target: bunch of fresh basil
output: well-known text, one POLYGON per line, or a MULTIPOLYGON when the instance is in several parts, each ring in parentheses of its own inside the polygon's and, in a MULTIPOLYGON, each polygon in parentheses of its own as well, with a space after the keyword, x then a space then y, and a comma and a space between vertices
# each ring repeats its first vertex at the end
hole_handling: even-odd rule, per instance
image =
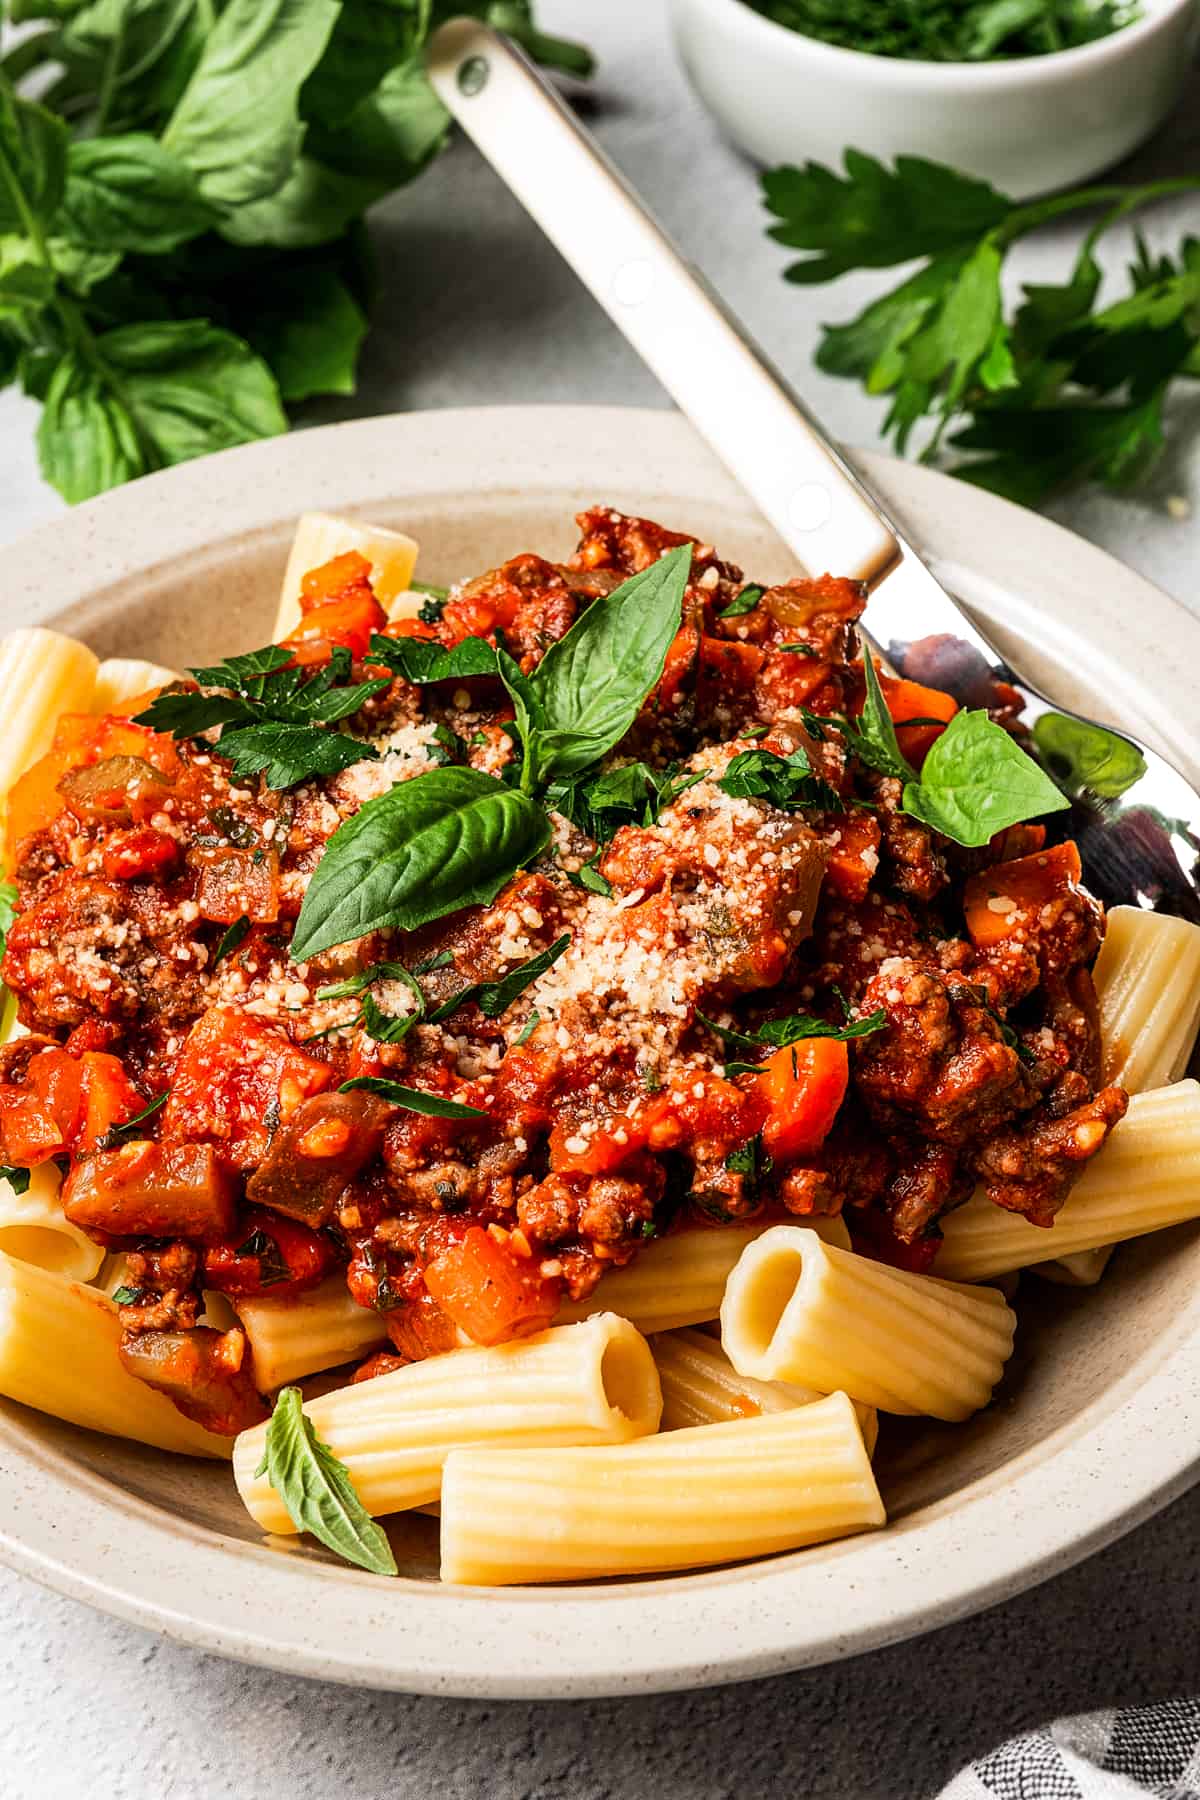
POLYGON ((320 394, 352 393, 371 291, 371 263, 361 216, 372 203, 418 175, 444 144, 450 120, 422 73, 421 45, 442 18, 466 12, 500 25, 543 61, 585 76, 591 67, 586 51, 536 32, 529 0, 8 0, 8 22, 27 28, 0 59, 0 387, 15 381, 44 405, 37 443, 43 474, 72 502, 145 472, 287 429, 286 407, 320 394))

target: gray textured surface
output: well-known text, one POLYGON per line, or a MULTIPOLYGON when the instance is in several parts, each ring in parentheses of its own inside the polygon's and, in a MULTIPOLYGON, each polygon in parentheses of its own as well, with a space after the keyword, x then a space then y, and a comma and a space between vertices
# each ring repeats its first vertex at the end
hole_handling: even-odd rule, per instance
MULTIPOLYGON (((823 1671, 732 1689, 624 1703, 495 1706, 347 1692, 228 1665, 95 1614, 0 1571, 0 1793, 16 1800, 144 1800, 156 1796, 217 1800, 335 1800, 342 1795, 486 1800, 753 1800, 778 1794, 896 1800, 930 1795, 960 1762, 1010 1731, 1051 1713, 1162 1697, 1200 1682, 1200 1503, 1191 1496, 1105 1554, 973 1622, 823 1671)), ((381 209, 377 228, 386 297, 356 400, 319 416, 456 404, 551 399, 662 404, 657 387, 488 172, 461 145, 411 192, 381 209)), ((728 150, 689 100, 671 61, 658 0, 542 0, 550 25, 590 38, 603 59, 591 116, 602 138, 672 230, 842 437, 871 441, 880 409, 851 388, 813 374, 808 363, 818 320, 845 316, 878 284, 850 278, 833 291, 787 289, 778 278, 782 257, 762 239, 753 171, 728 150)), ((1200 488, 1200 449, 1175 453, 1140 497, 1085 496, 1061 503, 1056 514, 1192 604, 1199 526, 1167 516, 1165 498, 1200 488)), ((0 398, 0 542, 54 513, 60 503, 37 479, 30 439, 36 410, 9 393, 0 398)), ((1135 163, 1140 176, 1194 169, 1200 149, 1200 78, 1174 123, 1135 163)), ((1068 230, 1023 247, 1013 261, 1021 279, 1061 272, 1074 237, 1068 230)), ((1181 201, 1149 222, 1150 242, 1173 243, 1199 209, 1181 201)))

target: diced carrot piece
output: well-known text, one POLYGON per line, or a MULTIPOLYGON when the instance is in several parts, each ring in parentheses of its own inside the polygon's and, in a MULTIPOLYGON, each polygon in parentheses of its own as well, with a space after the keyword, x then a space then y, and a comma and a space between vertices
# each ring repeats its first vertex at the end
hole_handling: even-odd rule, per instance
POLYGON ((918 768, 943 729, 959 710, 957 702, 946 692, 908 680, 896 678, 878 669, 880 684, 886 706, 897 729, 897 741, 902 753, 918 768), (933 720, 941 723, 906 725, 906 720, 933 720))
POLYGON ((291 666, 305 666, 328 662, 334 648, 348 648, 357 661, 365 656, 372 634, 381 630, 387 623, 387 615, 366 584, 349 594, 315 607, 306 613, 300 625, 283 640, 283 646, 293 652, 291 666))
POLYGON ((877 819, 873 814, 857 810, 851 810, 837 820, 839 842, 830 850, 826 870, 826 881, 837 896, 854 904, 860 903, 865 899, 872 880, 878 868, 878 849, 881 839, 881 830, 877 819))
POLYGON ((764 1147, 777 1160, 793 1160, 816 1151, 830 1131, 845 1094, 850 1076, 846 1043, 832 1038, 813 1038, 779 1049, 768 1059, 756 1081, 767 1112, 762 1126, 764 1147))
POLYGON ((369 561, 358 551, 350 550, 334 557, 306 574, 301 581, 300 608, 302 615, 306 615, 332 601, 342 598, 349 590, 365 586, 369 588, 371 567, 369 561))
POLYGON ((535 1260, 516 1257, 487 1231, 476 1226, 432 1260, 423 1273, 426 1287, 437 1304, 476 1344, 493 1345, 546 1328, 559 1308, 560 1284, 543 1277, 535 1260))
POLYGON ((73 1137, 72 1149, 81 1154, 90 1153, 113 1127, 124 1123, 143 1110, 147 1102, 132 1085, 120 1060, 115 1056, 102 1052, 85 1052, 79 1060, 81 1079, 81 1105, 78 1125, 73 1137))
POLYGON ((1015 860, 994 865, 969 878, 965 891, 964 904, 968 932, 974 944, 982 949, 1002 942, 1019 931, 1027 931, 1034 915, 1051 900, 1062 896, 1080 884, 1082 872, 1078 848, 1071 840, 1015 860))
POLYGON ((621 1114, 585 1134, 580 1134, 578 1127, 567 1124, 556 1124, 550 1135, 549 1146, 550 1168, 556 1172, 571 1172, 597 1175, 611 1172, 623 1166, 645 1144, 645 1130, 621 1114))

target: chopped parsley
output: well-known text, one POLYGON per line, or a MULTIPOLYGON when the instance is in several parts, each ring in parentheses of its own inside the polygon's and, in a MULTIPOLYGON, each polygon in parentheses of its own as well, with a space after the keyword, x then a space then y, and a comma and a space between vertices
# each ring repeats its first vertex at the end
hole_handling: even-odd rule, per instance
POLYGON ((186 740, 219 728, 218 748, 240 778, 262 773, 269 788, 286 789, 315 776, 335 774, 361 760, 374 760, 379 754, 372 745, 333 729, 388 686, 387 676, 347 686, 352 664, 349 649, 335 647, 328 664, 314 673, 303 667, 288 667, 293 654, 284 646, 271 645, 191 672, 201 689, 217 692, 161 692, 133 722, 186 740))

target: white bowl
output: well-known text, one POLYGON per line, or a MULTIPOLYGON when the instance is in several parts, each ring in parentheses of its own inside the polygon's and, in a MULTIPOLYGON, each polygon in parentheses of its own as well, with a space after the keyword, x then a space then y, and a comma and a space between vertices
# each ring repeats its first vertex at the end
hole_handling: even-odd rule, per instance
POLYGON ((686 71, 697 93, 735 143, 768 166, 814 160, 837 168, 848 145, 890 162, 898 153, 927 157, 983 178, 1019 199, 1080 183, 1120 160, 1159 127, 1178 97, 1190 65, 1199 19, 1195 0, 1143 0, 1145 17, 1102 40, 1059 53, 1008 61, 951 64, 887 58, 832 46, 778 25, 739 0, 669 0, 675 38, 686 71))
MULTIPOLYGON (((870 1649, 963 1616, 1054 1573, 1145 1518, 1194 1480, 1200 1431, 1200 1227, 1189 1226, 1121 1247, 1102 1286, 1084 1293, 1027 1282, 1018 1353, 994 1404, 964 1427, 908 1427, 879 1463, 892 1522, 882 1532, 748 1565, 660 1579, 523 1591, 444 1587, 436 1581, 436 1525, 413 1515, 392 1529, 402 1579, 368 1576, 293 1538, 267 1547, 237 1499, 230 1473, 71 1428, 0 1402, 0 1553, 15 1566, 72 1595, 196 1645, 307 1676, 434 1693, 545 1698, 657 1690, 774 1673, 870 1649)), ((700 532, 761 577, 780 578, 791 560, 744 496, 678 415, 611 408, 524 407, 418 414, 331 427, 240 449, 152 477, 70 512, 3 553, 7 622, 52 621, 88 637, 101 652, 197 664, 265 640, 296 514, 309 507, 348 510, 412 531, 422 542, 421 576, 437 581, 473 572, 522 547, 562 555, 573 540, 572 512, 602 500, 700 532)), ((930 471, 872 454, 861 461, 899 518, 1028 672, 1055 695, 1133 729, 1187 766, 1200 767, 1200 624, 1145 581, 1047 521, 930 471)))

